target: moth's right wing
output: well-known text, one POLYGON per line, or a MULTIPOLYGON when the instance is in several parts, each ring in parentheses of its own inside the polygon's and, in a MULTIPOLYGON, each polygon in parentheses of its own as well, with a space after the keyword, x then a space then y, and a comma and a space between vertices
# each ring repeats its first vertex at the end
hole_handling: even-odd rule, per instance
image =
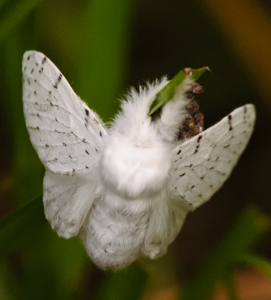
POLYGON ((171 173, 172 191, 172 198, 177 199, 181 202, 190 206, 192 210, 196 208, 211 198, 212 195, 220 188, 230 175, 238 160, 248 143, 252 134, 256 117, 255 108, 252 104, 248 104, 234 110, 232 113, 225 117, 219 122, 206 130, 182 143, 176 148, 174 153, 175 157, 174 165, 171 173))
POLYGON ((193 210, 210 199, 213 194, 220 188, 230 175, 238 160, 248 143, 252 134, 256 117, 255 108, 252 104, 248 104, 234 110, 232 113, 225 117, 218 123, 197 135, 181 143, 174 151, 174 162, 172 170, 170 174, 170 198, 168 204, 169 211, 168 218, 167 232, 168 244, 172 242, 182 227, 187 212, 193 210))
POLYGON ((67 81, 58 69, 44 54, 34 51, 29 51, 24 54, 23 61, 23 100, 26 125, 33 145, 46 169, 44 181, 44 193, 43 198, 46 217, 59 235, 67 238, 77 235, 94 200, 95 179, 97 170, 96 166, 102 147, 102 139, 107 134, 107 130, 98 116, 76 95, 67 81))

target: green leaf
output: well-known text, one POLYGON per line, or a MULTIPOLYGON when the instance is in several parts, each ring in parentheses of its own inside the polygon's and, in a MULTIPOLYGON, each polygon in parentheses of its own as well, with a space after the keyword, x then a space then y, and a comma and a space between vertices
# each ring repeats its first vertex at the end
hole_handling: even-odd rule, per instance
POLYGON ((196 300, 200 299, 203 300, 210 299, 214 290, 214 287, 218 280, 224 278, 228 272, 229 268, 233 268, 236 264, 236 263, 242 255, 249 253, 250 249, 256 245, 264 234, 270 227, 270 220, 263 214, 257 210, 253 209, 247 209, 240 216, 232 228, 226 235, 210 257, 204 264, 193 281, 186 287, 184 289, 181 299, 184 300, 196 300))
POLYGON ((31 242, 35 241, 35 238, 39 236, 42 228, 46 223, 43 211, 42 199, 40 197, 34 201, 24 207, 18 211, 5 218, 0 220, 0 259, 4 257, 8 254, 17 250, 21 247, 31 242))
POLYGON ((148 115, 151 116, 161 107, 174 98, 174 96, 181 93, 185 93, 188 86, 192 85, 192 83, 199 79, 202 74, 207 70, 210 68, 206 67, 202 67, 204 68, 197 69, 195 70, 190 68, 186 68, 182 70, 164 87, 161 91, 157 93, 156 97, 151 106, 148 115))

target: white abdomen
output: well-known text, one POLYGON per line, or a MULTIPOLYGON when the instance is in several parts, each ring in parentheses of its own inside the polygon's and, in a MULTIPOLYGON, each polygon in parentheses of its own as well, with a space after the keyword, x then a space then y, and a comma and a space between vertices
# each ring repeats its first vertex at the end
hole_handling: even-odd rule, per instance
MULTIPOLYGON (((81 237, 85 245, 86 250, 94 263, 104 270, 109 269, 117 270, 124 268, 138 258, 138 254, 145 237, 150 215, 150 210, 146 204, 145 209, 141 209, 136 212, 129 207, 124 202, 122 206, 117 207, 112 205, 103 199, 97 199, 94 202, 90 213, 86 221, 84 230, 81 237)), ((112 204, 114 199, 112 199, 112 204)))

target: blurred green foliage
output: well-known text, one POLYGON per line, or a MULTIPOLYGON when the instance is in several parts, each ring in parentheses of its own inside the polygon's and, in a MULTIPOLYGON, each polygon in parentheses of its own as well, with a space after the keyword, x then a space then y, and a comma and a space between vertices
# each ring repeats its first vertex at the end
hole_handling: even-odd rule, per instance
POLYGON ((9 1, 0 0, 0 118, 1 134, 0 213, 2 218, 0 222, 0 299, 141 299, 153 277, 158 283, 155 290, 173 283, 180 287, 182 299, 210 299, 218 280, 226 282, 229 300, 236 297, 232 282, 232 272, 240 265, 252 266, 270 277, 271 270, 270 263, 265 257, 270 258, 270 240, 269 221, 271 209, 269 188, 271 163, 269 151, 271 144, 270 114, 258 93, 249 83, 249 74, 245 72, 238 60, 219 35, 205 10, 194 1, 136 1, 82 0, 78 1, 54 0, 9 1), (117 99, 122 97, 126 86, 132 84, 137 86, 140 79, 160 77, 166 73, 171 77, 184 67, 196 68, 208 64, 213 73, 203 78, 202 82, 206 90, 200 101, 208 125, 217 121, 238 105, 250 102, 257 104, 258 119, 255 133, 249 147, 229 182, 211 201, 189 217, 179 238, 171 247, 170 255, 153 262, 140 261, 140 266, 134 265, 118 273, 104 273, 98 270, 91 263, 78 239, 65 240, 59 238, 51 229, 44 217, 41 200, 43 169, 30 143, 24 123, 21 95, 21 61, 23 53, 31 49, 42 51, 60 68, 79 95, 108 122, 118 107, 117 99), (232 228, 232 217, 238 215, 250 202, 256 202, 268 213, 269 217, 256 210, 245 210, 232 228), (17 212, 8 215, 13 209, 17 212))

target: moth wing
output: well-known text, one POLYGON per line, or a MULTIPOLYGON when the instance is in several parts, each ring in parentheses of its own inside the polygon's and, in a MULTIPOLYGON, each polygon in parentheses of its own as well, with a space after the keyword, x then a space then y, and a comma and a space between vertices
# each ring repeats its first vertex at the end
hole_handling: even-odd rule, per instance
POLYGON ((46 217, 60 236, 67 238, 77 235, 93 202, 95 183, 95 172, 97 172, 97 161, 102 148, 102 137, 107 134, 106 129, 99 117, 76 95, 65 78, 58 69, 44 54, 33 51, 29 51, 24 54, 23 61, 23 100, 26 125, 33 145, 46 169, 44 181, 44 192, 43 199, 46 217))
POLYGON ((151 259, 155 259, 165 254, 167 250, 168 245, 173 241, 179 232, 183 224, 189 209, 189 205, 180 205, 178 199, 170 199, 168 203, 164 201, 158 205, 153 208, 148 222, 148 226, 145 237, 144 242, 140 250, 140 254, 151 259))
POLYGON ((84 223, 93 203, 95 199, 95 189, 96 185, 95 178, 91 176, 82 177, 77 175, 73 176, 67 176, 53 173, 48 170, 46 171, 43 183, 43 200, 46 219, 50 222, 52 228, 56 231, 58 235, 67 239, 78 235, 79 232, 84 223))
POLYGON ((29 51, 24 54, 23 61, 23 100, 26 125, 29 133, 31 141, 45 167, 53 173, 60 174, 73 174, 88 173, 91 169, 91 163, 97 156, 97 152, 101 151, 103 135, 107 134, 106 129, 99 117, 76 95, 67 81, 58 69, 44 54, 33 51, 29 51))
POLYGON ((189 205, 192 210, 196 208, 211 198, 212 195, 220 188, 230 175, 240 156, 248 143, 253 131, 256 115, 254 105, 248 104, 238 108, 219 122, 191 139, 185 141, 177 147, 174 152, 175 160, 171 174, 172 184, 171 188, 173 199, 179 199, 185 206, 189 205))

